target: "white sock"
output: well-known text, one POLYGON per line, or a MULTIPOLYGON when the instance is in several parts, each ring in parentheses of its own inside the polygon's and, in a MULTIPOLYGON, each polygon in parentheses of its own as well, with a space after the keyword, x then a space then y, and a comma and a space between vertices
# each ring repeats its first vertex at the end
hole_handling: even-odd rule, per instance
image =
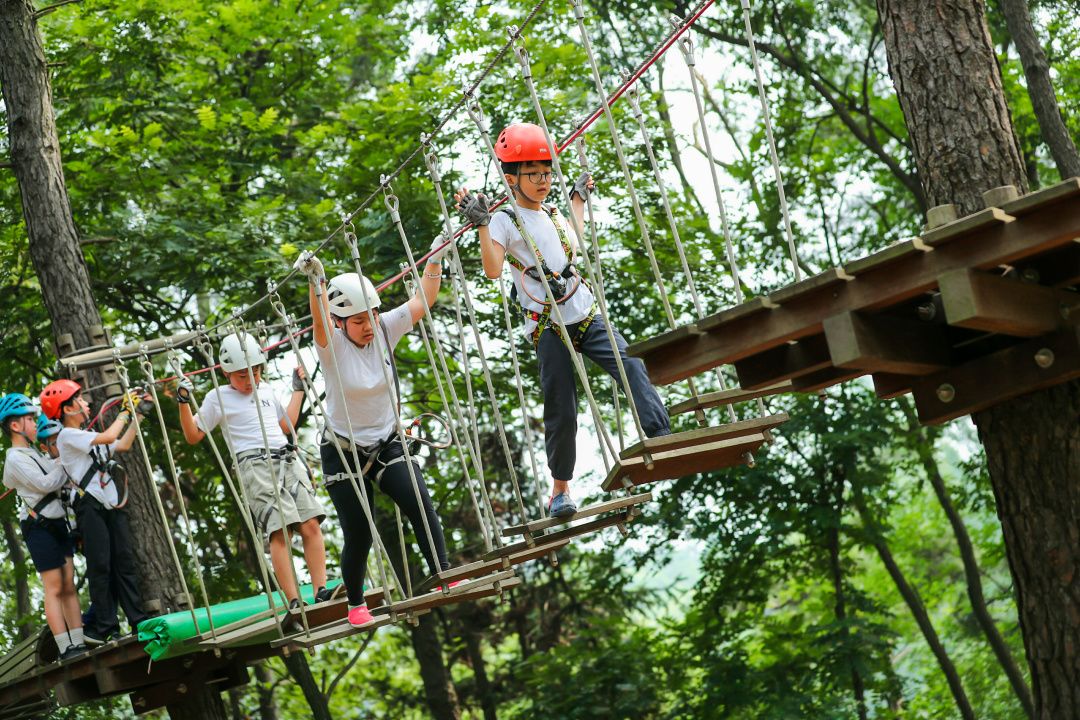
POLYGON ((53 636, 59 651, 61 655, 67 650, 69 646, 73 644, 69 640, 69 634, 65 631, 64 633, 53 636))
POLYGON ((77 628, 71 629, 69 631, 70 640, 72 645, 78 645, 85 644, 85 641, 82 626, 77 628))

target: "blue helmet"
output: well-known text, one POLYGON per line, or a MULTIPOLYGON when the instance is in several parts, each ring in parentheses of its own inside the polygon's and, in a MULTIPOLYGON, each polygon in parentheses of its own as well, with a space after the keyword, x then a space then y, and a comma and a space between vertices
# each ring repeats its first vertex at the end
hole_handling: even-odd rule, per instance
POLYGON ((43 441, 57 435, 63 427, 59 421, 48 419, 44 414, 40 414, 37 419, 37 441, 43 441))
POLYGON ((32 402, 29 397, 20 393, 10 393, 0 397, 0 425, 11 419, 29 415, 38 415, 39 409, 32 402))

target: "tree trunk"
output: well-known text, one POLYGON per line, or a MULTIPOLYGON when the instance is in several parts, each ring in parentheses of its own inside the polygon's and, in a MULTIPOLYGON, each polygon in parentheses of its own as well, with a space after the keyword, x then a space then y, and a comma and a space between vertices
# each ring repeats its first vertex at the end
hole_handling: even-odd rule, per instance
MULTIPOLYGON (((835 598, 834 610, 837 621, 842 624, 848 619, 843 581, 843 573, 841 564, 839 528, 843 515, 844 501, 843 497, 844 487, 844 479, 834 477, 835 512, 835 525, 827 530, 826 541, 828 548, 830 573, 832 578, 835 598)), ((859 720, 868 720, 864 683, 853 658, 850 659, 850 671, 858 716, 859 720)), ((844 628, 845 640, 850 640, 850 631, 844 628)), ((853 643, 845 642, 846 648, 850 649, 853 643)))
POLYGON ((485 720, 497 720, 497 702, 489 679, 486 672, 486 663, 483 656, 482 637, 480 633, 470 629, 465 631, 464 637, 469 660, 472 667, 476 685, 476 692, 481 704, 485 720))
POLYGON ((273 695, 274 683, 273 675, 270 671, 265 662, 255 665, 255 672, 259 705, 259 714, 260 720, 277 720, 278 716, 276 706, 273 695))
MULTIPOLYGON (((64 179, 46 60, 33 16, 34 8, 28 0, 0 0, 0 81, 7 114, 9 143, 13 168, 19 187, 29 239, 29 250, 58 347, 61 336, 69 333, 76 348, 90 346, 90 326, 102 324, 92 293, 88 269, 80 248, 64 179)), ((130 485, 129 518, 140 549, 134 555, 144 602, 161 598, 162 606, 168 608, 181 593, 181 585, 168 548, 168 530, 161 525, 151 494, 158 491, 141 463, 132 458, 125 463, 130 485)), ((219 692, 200 688, 196 695, 169 710, 173 717, 198 717, 203 719, 226 718, 219 692)), ((100 382, 101 372, 89 374, 91 385, 100 382)), ((87 397, 97 405, 102 398, 87 397)))
POLYGON ((917 446, 923 468, 953 530, 964 568, 968 596, 976 619, 1028 717, 1034 717, 1034 708, 1030 690, 1021 670, 1017 664, 987 607, 982 587, 980 571, 971 540, 963 520, 953 504, 943 477, 933 454, 933 443, 918 426, 909 406, 906 410, 911 425, 910 429, 918 439, 917 446))
POLYGON ((299 652, 293 652, 283 658, 284 663, 290 674, 300 687, 311 710, 311 719, 316 720, 334 720, 330 712, 327 699, 322 693, 312 673, 305 655, 299 652))
POLYGON ((919 175, 928 206, 955 203, 962 215, 983 209, 981 192, 1010 183, 1025 193, 1027 188, 1023 159, 1013 129, 999 70, 985 20, 983 0, 877 0, 891 75, 903 110, 919 175))
POLYGON ((20 534, 13 520, 9 517, 4 517, 2 521, 5 539, 8 545, 10 558, 16 583, 16 608, 19 621, 18 630, 18 640, 25 640, 33 634, 31 623, 35 622, 32 612, 28 579, 28 567, 26 554, 20 534))
MULTIPOLYGON (((1080 590, 1079 498, 1075 481, 1080 474, 1080 383, 1075 381, 1003 403, 973 415, 984 447, 1011 570, 1038 720, 1080 717, 1080 590)), ((979 0, 938 0, 932 4, 915 0, 878 0, 890 70, 901 101, 920 173, 932 204, 955 203, 963 214, 981 209, 980 192, 1006 183, 1026 191, 1026 175, 1005 102, 999 70, 986 28, 983 3, 979 0)))
POLYGON ((877 523, 872 516, 862 499, 856 496, 855 505, 874 547, 906 604, 942 670, 961 716, 965 720, 975 720, 976 716, 964 690, 958 673, 935 629, 924 604, 918 592, 907 580, 892 554, 877 523))
POLYGON ((1080 175, 1080 156, 1065 124, 1050 77, 1048 62, 1031 20, 1027 0, 998 0, 1007 26, 1019 54, 1027 83, 1027 90, 1039 125, 1042 138, 1048 147, 1062 179, 1080 175))

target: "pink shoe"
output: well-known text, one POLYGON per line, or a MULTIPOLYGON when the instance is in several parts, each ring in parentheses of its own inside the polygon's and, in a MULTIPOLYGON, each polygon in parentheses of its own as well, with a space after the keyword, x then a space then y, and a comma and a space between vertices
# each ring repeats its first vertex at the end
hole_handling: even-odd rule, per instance
MULTIPOLYGON (((459 585, 462 581, 453 581, 448 584, 448 589, 453 588, 459 585)), ((432 593, 433 592, 442 592, 443 588, 442 586, 438 586, 433 589, 432 593)))
POLYGON ((348 615, 348 621, 351 626, 356 628, 365 626, 375 621, 366 604, 349 609, 348 615))

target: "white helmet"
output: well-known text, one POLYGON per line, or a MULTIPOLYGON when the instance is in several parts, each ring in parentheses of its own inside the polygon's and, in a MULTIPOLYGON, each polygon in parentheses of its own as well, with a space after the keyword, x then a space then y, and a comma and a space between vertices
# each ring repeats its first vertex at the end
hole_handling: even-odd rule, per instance
POLYGON ((366 311, 370 308, 375 309, 380 308, 380 300, 374 284, 366 277, 361 276, 354 272, 338 275, 329 281, 327 289, 327 298, 331 314, 340 317, 349 317, 366 311))
POLYGON ((224 338, 221 343, 219 353, 220 364, 223 370, 230 373, 265 364, 266 360, 258 343, 252 335, 245 334, 242 343, 240 336, 234 333, 224 338))

